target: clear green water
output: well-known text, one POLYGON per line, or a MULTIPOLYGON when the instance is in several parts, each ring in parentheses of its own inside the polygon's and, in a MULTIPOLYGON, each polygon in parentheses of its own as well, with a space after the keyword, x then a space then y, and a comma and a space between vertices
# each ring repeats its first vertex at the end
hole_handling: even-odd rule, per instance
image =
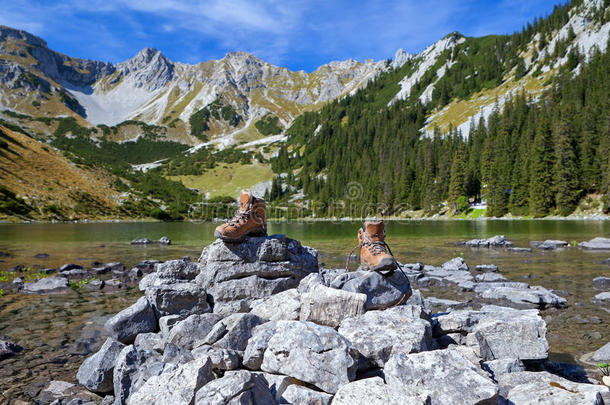
MULTIPOLYGON (((520 247, 529 247, 529 241, 551 239, 580 242, 598 236, 610 236, 610 221, 455 221, 387 222, 387 241, 400 261, 439 265, 456 256, 463 256, 469 265, 495 263, 508 279, 568 291, 569 308, 562 310, 545 310, 542 314, 548 325, 547 335, 553 357, 575 361, 584 353, 597 349, 610 340, 610 313, 589 301, 598 292, 592 288, 591 281, 595 276, 610 275, 610 266, 603 261, 610 258, 610 252, 589 252, 574 248, 547 252, 517 253, 501 250, 471 249, 454 245, 457 241, 503 234, 520 247)), ((57 379, 74 381, 76 370, 84 357, 74 347, 83 336, 99 335, 105 319, 137 299, 141 293, 135 288, 111 293, 71 292, 59 295, 35 296, 7 293, 0 297, 0 335, 8 335, 28 350, 17 358, 2 361, 0 369, 0 392, 5 398, 24 398, 22 392, 36 382, 57 379)), ((5 271, 18 263, 33 268, 56 267, 69 262, 90 266, 93 261, 121 261, 129 267, 144 259, 168 260, 188 255, 196 259, 204 246, 213 241, 214 223, 73 223, 67 224, 0 224, 0 252, 8 253, 11 257, 0 257, 0 271, 5 271), (162 235, 172 239, 172 246, 131 246, 129 242, 137 238, 159 239, 162 235), (46 260, 33 258, 38 253, 48 253, 46 260)), ((321 264, 330 267, 343 266, 346 254, 356 243, 356 232, 361 223, 349 222, 317 222, 313 223, 269 223, 269 233, 281 233, 319 250, 321 264)), ((473 297, 452 289, 424 291, 424 295, 465 300, 473 297)))

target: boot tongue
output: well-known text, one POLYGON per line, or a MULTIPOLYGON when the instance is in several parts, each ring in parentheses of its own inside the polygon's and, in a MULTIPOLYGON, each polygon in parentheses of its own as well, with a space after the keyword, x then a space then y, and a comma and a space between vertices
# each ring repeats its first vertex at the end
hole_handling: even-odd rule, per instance
POLYGON ((239 201, 239 210, 241 211, 245 211, 249 209, 252 203, 252 201, 253 197, 251 193, 246 191, 242 191, 239 201))
POLYGON ((373 241, 384 241, 384 225, 383 221, 366 221, 364 224, 364 228, 373 241))

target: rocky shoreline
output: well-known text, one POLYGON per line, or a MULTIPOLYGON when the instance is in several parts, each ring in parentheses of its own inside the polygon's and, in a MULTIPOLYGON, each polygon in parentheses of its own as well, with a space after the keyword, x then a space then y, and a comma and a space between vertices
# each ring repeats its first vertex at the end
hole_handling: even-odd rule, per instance
MULTIPOLYGON (((559 403, 610 403, 610 391, 580 368, 548 361, 547 324, 538 311, 550 307, 560 311, 568 305, 559 292, 505 279, 494 264, 469 267, 459 256, 437 267, 416 263, 403 265, 404 275, 397 271, 385 276, 372 272, 318 268, 317 251, 281 235, 263 238, 250 238, 242 244, 226 244, 218 240, 205 248, 197 263, 186 259, 147 263, 145 271, 119 270, 138 279, 142 297, 106 322, 108 337, 101 349, 83 362, 77 374, 78 384, 55 380, 40 389, 33 401, 40 404, 129 403, 265 404, 282 403, 306 404, 403 403, 540 403, 552 398, 559 403), (467 302, 423 296, 419 289, 443 287, 474 297, 467 302)), ((600 277, 594 281, 595 288, 608 289, 608 278, 600 277)), ((595 359, 605 357, 603 347, 595 359)))

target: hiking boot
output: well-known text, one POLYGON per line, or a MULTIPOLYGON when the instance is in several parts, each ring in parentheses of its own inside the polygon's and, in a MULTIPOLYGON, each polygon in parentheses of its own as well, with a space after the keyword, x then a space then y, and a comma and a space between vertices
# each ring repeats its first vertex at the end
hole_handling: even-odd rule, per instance
POLYGON ((246 236, 266 236, 266 204, 264 200, 254 197, 250 192, 242 191, 239 201, 239 207, 234 216, 224 224, 217 227, 214 234, 216 238, 221 239, 226 242, 240 242, 244 240, 246 236))
MULTIPOLYGON (((389 248, 385 242, 385 232, 383 219, 378 221, 365 221, 363 227, 359 229, 358 234, 359 245, 355 249, 360 247, 360 252, 361 266, 366 269, 374 271, 388 271, 396 269, 397 265, 396 261, 389 250, 389 248)), ((348 265, 349 263, 349 255, 348 257, 348 265)))

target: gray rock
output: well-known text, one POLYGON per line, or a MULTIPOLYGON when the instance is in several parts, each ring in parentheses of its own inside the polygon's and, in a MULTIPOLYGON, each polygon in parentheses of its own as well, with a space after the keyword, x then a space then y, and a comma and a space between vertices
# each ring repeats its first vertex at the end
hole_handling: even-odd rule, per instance
POLYGON ((301 298, 297 289, 293 288, 268 297, 253 301, 251 304, 251 313, 265 319, 274 320, 298 320, 299 318, 301 305, 301 298))
POLYGON ((68 271, 73 270, 83 270, 83 266, 75 264, 64 264, 57 270, 60 272, 68 271))
POLYGON ((393 386, 402 386, 412 393, 424 396, 430 396, 431 404, 469 404, 496 403, 498 399, 498 388, 492 380, 481 375, 473 364, 456 349, 446 349, 412 354, 400 353, 392 356, 386 365, 384 372, 387 384, 393 386))
POLYGON ((595 303, 606 303, 610 302, 610 292, 603 292, 596 295, 592 298, 592 302, 595 303))
POLYGON ((594 288, 599 289, 610 289, 610 277, 605 277, 601 276, 593 279, 592 283, 593 283, 594 288))
POLYGON ((300 385, 290 384, 283 392, 279 404, 306 405, 329 405, 333 396, 329 394, 311 389, 300 385))
POLYGON ((353 405, 357 404, 378 405, 400 404, 419 405, 425 405, 429 403, 429 397, 427 394, 419 395, 400 385, 388 385, 379 377, 373 377, 352 382, 341 387, 337 392, 333 398, 332 405, 353 405))
POLYGON ((491 272, 497 272, 498 270, 498 266, 494 264, 480 264, 482 265, 477 265, 475 268, 476 271, 491 272))
POLYGON ((171 260, 163 263, 159 263, 155 265, 156 270, 150 278, 152 280, 149 286, 160 286, 168 284, 172 284, 191 281, 199 274, 201 268, 198 263, 191 262, 190 259, 184 258, 183 259, 171 260))
POLYGON ((117 279, 113 278, 114 279, 105 280, 105 288, 112 289, 121 289, 123 285, 121 281, 117 279))
POLYGON ((124 271, 125 269, 125 265, 120 262, 110 262, 112 263, 107 263, 106 262, 105 267, 109 267, 111 271, 117 270, 120 271, 124 271))
POLYGON ((206 314, 196 315, 191 315, 185 319, 178 322, 165 334, 167 342, 175 344, 187 350, 192 350, 196 342, 205 338, 210 332, 216 323, 222 319, 220 315, 209 313, 206 314))
POLYGON ((268 342, 261 367, 262 371, 287 375, 311 384, 329 393, 334 393, 343 385, 354 379, 357 366, 358 352, 354 350, 349 341, 339 334, 332 328, 302 321, 276 321, 275 332, 268 342))
POLYGON ((104 289, 105 285, 106 284, 104 280, 94 279, 90 279, 84 286, 87 290, 94 291, 98 291, 104 289))
POLYGON ((23 351, 23 347, 22 347, 7 340, 1 339, 0 340, 0 360, 10 357, 23 351))
MULTIPOLYGON (((301 294, 308 292, 316 285, 325 285, 324 280, 318 273, 311 273, 301 280, 296 290, 301 294)), ((327 269, 320 269, 321 273, 327 269)))
POLYGON ((156 404, 160 405, 171 404, 194 404, 195 396, 201 388, 214 379, 210 359, 206 358, 202 358, 193 360, 179 366, 174 371, 151 377, 136 391, 129 397, 128 404, 156 404))
POLYGON ((127 273, 127 277, 132 281, 134 281, 138 279, 143 276, 143 274, 142 270, 136 267, 134 267, 127 273))
POLYGON ((135 265, 135 267, 139 268, 145 275, 154 271, 156 265, 162 263, 162 261, 158 260, 145 260, 135 265))
POLYGON ((80 367, 76 376, 79 383, 91 391, 98 393, 111 393, 113 390, 113 372, 116 360, 120 352, 125 345, 108 337, 99 351, 85 360, 80 367))
POLYGON ((603 362, 605 363, 610 362, 610 342, 608 342, 602 347, 593 353, 591 357, 591 360, 595 362, 603 362))
POLYGON ((140 351, 155 351, 159 353, 163 353, 166 343, 162 333, 152 333, 141 333, 137 335, 133 344, 136 349, 140 351))
POLYGON ((430 307, 436 309, 441 309, 441 312, 446 312, 446 311, 464 307, 468 304, 459 301, 447 299, 441 299, 434 297, 429 297, 425 299, 427 307, 430 307))
POLYGON ((224 371, 237 369, 239 367, 241 360, 240 352, 233 350, 221 348, 209 345, 201 345, 192 350, 192 353, 195 358, 204 358, 206 357, 210 359, 212 363, 212 368, 215 370, 220 370, 224 371))
POLYGON ((172 328, 179 322, 184 319, 186 319, 182 316, 178 315, 168 315, 159 318, 159 327, 160 331, 163 335, 164 336, 168 336, 169 333, 172 328))
POLYGON ((137 350, 132 344, 122 349, 116 361, 113 376, 113 381, 115 401, 115 405, 121 405, 126 404, 129 397, 132 393, 137 391, 150 377, 160 375, 164 370, 164 365, 161 355, 155 351, 137 350))
POLYGON ((502 374, 497 377, 503 396, 509 401, 508 403, 529 405, 540 404, 583 404, 599 405, 603 404, 602 394, 609 392, 609 388, 605 386, 589 384, 576 383, 547 372, 533 372, 523 371, 512 373, 502 374))
POLYGON ((490 282, 507 281, 506 276, 505 278, 502 274, 496 273, 486 273, 475 276, 475 280, 478 282, 490 282))
POLYGON ((338 327, 342 320, 354 316, 363 314, 367 296, 363 294, 345 291, 319 285, 314 287, 312 291, 303 294, 301 298, 300 320, 305 321, 311 321, 323 325, 330 326, 334 328, 338 327))
POLYGON ((48 278, 43 278, 34 282, 25 283, 23 287, 22 291, 26 293, 40 294, 62 292, 68 291, 70 287, 67 279, 63 277, 46 277, 48 278))
POLYGON ((568 306, 566 298, 561 297, 545 288, 540 286, 532 286, 528 288, 517 288, 505 286, 501 286, 496 283, 482 283, 477 286, 477 290, 483 298, 497 300, 507 300, 514 303, 537 306, 542 309, 550 307, 563 308, 568 306))
POLYGON ((140 239, 135 239, 131 241, 131 244, 134 245, 146 245, 154 243, 149 239, 147 238, 142 238, 140 239))
POLYGON ((361 354, 360 363, 360 369, 366 369, 377 367, 383 367, 392 355, 398 353, 414 353, 429 350, 436 348, 432 334, 432 328, 429 322, 421 318, 426 316, 420 307, 403 305, 395 307, 382 311, 370 311, 362 315, 344 320, 338 330, 341 335, 348 339, 351 343, 361 354))
POLYGON ((157 328, 157 319, 153 310, 146 297, 141 297, 138 301, 131 306, 123 310, 108 320, 105 324, 105 328, 109 333, 111 337, 123 343, 128 344, 133 342, 137 334, 151 332, 155 332, 157 328))
POLYGON ((535 247, 540 250, 553 250, 559 248, 563 248, 569 246, 569 243, 565 241, 557 240, 545 240, 544 242, 536 243, 533 246, 530 242, 531 247, 535 247))
MULTIPOLYGON (((301 246, 300 242, 284 237, 249 237, 243 243, 235 244, 226 244, 219 239, 205 248, 199 260, 202 269, 196 280, 213 298, 214 306, 218 305, 226 313, 233 308, 224 304, 228 302, 243 301, 247 307, 250 302, 296 287, 301 279, 318 270, 317 257, 317 252, 313 249, 301 246)), ((215 307, 214 312, 221 313, 215 307)), ((244 308, 243 304, 236 308, 244 308)))
POLYGON ((163 352, 163 356, 162 360, 164 364, 164 372, 168 372, 166 371, 173 366, 176 366, 187 363, 195 359, 190 350, 186 350, 172 343, 168 343, 165 347, 163 352))
POLYGON ((264 353, 267 348, 269 340, 274 336, 278 327, 277 324, 278 321, 270 321, 256 327, 252 331, 252 333, 243 356, 243 365, 250 370, 259 370, 263 361, 264 353))
POLYGON ((111 269, 109 266, 98 266, 100 267, 95 267, 91 268, 90 272, 96 275, 100 275, 108 273, 112 270, 111 269))
POLYGON ((50 404, 54 402, 59 403, 65 399, 75 394, 77 390, 77 388, 75 384, 64 381, 58 380, 51 380, 40 392, 40 393, 36 399, 35 403, 39 403, 50 404))
POLYGON ((255 315, 247 313, 237 313, 229 316, 216 323, 201 343, 212 345, 222 348, 240 351, 244 351, 255 327, 266 321, 255 315))
POLYGON ((502 374, 518 372, 525 371, 525 366, 521 360, 517 359, 499 359, 497 360, 493 360, 487 361, 482 363, 482 368, 487 371, 495 378, 502 374))
POLYGON ((442 334, 457 333, 466 337, 467 344, 475 349, 481 358, 486 361, 501 359, 539 360, 548 358, 548 343, 546 339, 546 325, 537 310, 519 310, 506 307, 490 306, 482 306, 480 311, 468 310, 458 310, 436 317, 437 326, 442 334))
POLYGON ((578 244, 578 246, 584 249, 595 250, 610 250, 610 238, 598 237, 596 237, 587 242, 582 242, 578 244))
POLYGON ((223 377, 212 381, 205 385, 196 393, 195 405, 223 405, 228 404, 272 405, 277 404, 270 391, 268 383, 262 375, 243 370, 226 372, 223 377))
POLYGON ((187 316, 193 314, 199 314, 211 312, 211 308, 207 300, 207 293, 204 289, 193 283, 176 283, 150 287, 146 289, 146 297, 154 309, 156 314, 160 317, 168 315, 176 315, 187 316))
POLYGON ((19 277, 15 277, 17 278, 14 278, 12 282, 14 286, 15 285, 22 285, 23 283, 23 279, 19 277))
POLYGON ((508 248, 513 246, 513 243, 506 239, 506 237, 502 235, 497 235, 487 239, 474 239, 464 242, 458 243, 465 245, 469 247, 473 247, 478 248, 478 247, 491 248, 508 248))
POLYGON ((58 275, 69 279, 78 279, 83 278, 88 274, 82 269, 72 269, 74 270, 70 270, 62 271, 58 272, 58 275))
POLYGON ((465 263, 464 259, 460 257, 456 257, 444 263, 441 267, 446 270, 455 271, 468 271, 469 269, 468 265, 465 263))
POLYGON ((367 298, 365 305, 365 310, 378 309, 382 309, 405 302, 409 298, 412 293, 411 287, 408 279, 398 270, 390 274, 384 276, 377 272, 365 271, 360 271, 352 272, 337 276, 332 282, 331 286, 346 291, 365 294, 367 298))
POLYGON ((168 237, 164 236, 159 239, 158 243, 164 245, 169 245, 171 244, 171 240, 168 237))

